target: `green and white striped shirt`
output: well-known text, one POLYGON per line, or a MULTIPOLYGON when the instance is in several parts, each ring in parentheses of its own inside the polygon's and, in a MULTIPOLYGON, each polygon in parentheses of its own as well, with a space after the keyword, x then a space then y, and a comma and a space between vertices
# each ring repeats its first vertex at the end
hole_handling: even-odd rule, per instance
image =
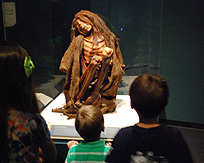
POLYGON ((105 163, 105 160, 107 155, 110 148, 110 147, 106 145, 104 140, 100 140, 98 141, 90 142, 82 141, 81 143, 73 145, 70 149, 67 155, 67 157, 65 161, 65 163, 105 163))

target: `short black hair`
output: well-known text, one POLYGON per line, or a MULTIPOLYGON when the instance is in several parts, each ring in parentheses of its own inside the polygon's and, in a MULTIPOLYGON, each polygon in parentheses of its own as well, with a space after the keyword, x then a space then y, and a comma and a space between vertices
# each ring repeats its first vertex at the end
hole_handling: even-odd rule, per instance
POLYGON ((159 115, 165 108, 168 102, 169 92, 167 82, 164 78, 157 75, 147 74, 142 74, 135 79, 131 85, 129 90, 130 100, 131 98, 132 107, 139 113, 146 118, 152 118, 159 115))

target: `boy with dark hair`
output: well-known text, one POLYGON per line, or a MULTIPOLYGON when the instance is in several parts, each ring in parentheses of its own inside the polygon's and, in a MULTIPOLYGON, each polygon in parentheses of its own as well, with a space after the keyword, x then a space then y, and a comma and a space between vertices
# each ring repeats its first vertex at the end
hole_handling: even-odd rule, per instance
POLYGON ((102 113, 99 108, 96 107, 92 105, 84 105, 79 110, 76 117, 75 123, 75 127, 80 136, 85 139, 78 144, 75 140, 70 142, 71 145, 69 146, 69 142, 67 147, 71 147, 70 148, 66 158, 65 163, 78 162, 76 163, 85 162, 96 162, 101 163, 105 162, 106 157, 110 148, 111 147, 106 145, 104 140, 100 140, 100 137, 101 131, 104 131, 104 118, 102 113))
POLYGON ((165 108, 168 103, 169 92, 167 83, 165 79, 159 76, 147 74, 143 74, 136 78, 131 85, 129 92, 130 96, 131 103, 131 107, 135 109, 138 114, 140 119, 139 123, 138 123, 133 126, 126 127, 121 129, 115 137, 112 144, 112 148, 109 154, 106 159, 107 162, 112 163, 143 163, 147 162, 170 163, 192 163, 193 161, 191 155, 187 146, 179 130, 178 129, 163 125, 159 123, 159 115, 165 108))

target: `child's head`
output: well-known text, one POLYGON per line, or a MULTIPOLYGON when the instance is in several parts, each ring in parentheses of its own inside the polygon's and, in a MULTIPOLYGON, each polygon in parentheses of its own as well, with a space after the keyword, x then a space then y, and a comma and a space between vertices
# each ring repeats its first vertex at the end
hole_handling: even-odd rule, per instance
POLYGON ((146 118, 152 118, 158 116, 165 108, 168 102, 169 92, 167 83, 165 79, 159 76, 148 74, 143 74, 136 78, 133 82, 130 87, 129 93, 131 101, 131 106, 141 115, 146 118))
POLYGON ((86 141, 90 141, 88 142, 99 140, 100 138, 100 134, 104 129, 104 120, 102 112, 101 113, 100 108, 98 108, 92 105, 83 105, 79 110, 77 115, 76 118, 75 123, 75 127, 80 136, 86 141))
MULTIPOLYGON (((15 109, 19 111, 26 112, 39 113, 39 109, 31 77, 26 75, 25 71, 24 62, 25 58, 29 56, 28 55, 25 49, 18 45, 11 43, 6 42, 2 42, 0 45, 0 120, 1 128, 0 141, 4 144, 0 145, 3 150, 0 150, 1 155, 0 162, 3 155, 5 160, 8 155, 8 142, 4 140, 8 140, 8 111, 11 109, 15 109)), ((4 160, 3 162, 8 162, 4 160)), ((37 124, 40 125, 42 124, 37 124)))
POLYGON ((39 112, 39 110, 35 95, 35 93, 31 76, 28 77, 25 72, 25 69, 24 64, 25 58, 29 58, 28 54, 26 50, 20 46, 15 44, 6 42, 2 42, 1 44, 0 42, 0 97, 1 101, 0 104, 2 107, 9 108, 14 108, 17 110, 28 112, 39 112))

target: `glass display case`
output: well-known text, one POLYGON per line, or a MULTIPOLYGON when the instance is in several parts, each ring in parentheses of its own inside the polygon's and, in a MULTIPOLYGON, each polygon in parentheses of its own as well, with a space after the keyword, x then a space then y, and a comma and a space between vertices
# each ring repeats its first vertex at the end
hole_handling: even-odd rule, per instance
MULTIPOLYGON (((26 49, 34 62, 36 67, 33 73, 35 87, 42 113, 48 122, 53 137, 60 134, 59 125, 66 124, 66 117, 64 117, 65 120, 56 113, 51 113, 51 108, 57 108, 65 102, 62 88, 65 82, 65 73, 60 72, 59 67, 62 56, 70 44, 70 38, 71 24, 75 14, 81 10, 89 10, 99 15, 105 22, 108 27, 117 37, 126 67, 124 75, 118 89, 116 105, 117 114, 116 119, 125 119, 126 124, 122 124, 108 121, 108 115, 105 116, 107 126, 112 131, 112 127, 118 128, 127 126, 138 122, 138 116, 134 110, 130 110, 129 87, 135 77, 141 74, 146 73, 160 74, 161 40, 161 27, 162 19, 161 15, 162 9, 162 0, 152 1, 129 1, 129 3, 121 0, 103 1, 79 1, 48 0, 44 1, 40 0, 32 1, 9 1, 3 0, 2 3, 4 28, 4 40, 15 42, 19 44, 26 49), (131 111, 126 111, 127 115, 120 117, 120 107, 131 111), (59 129, 56 135, 56 125, 59 129), (131 118, 131 114, 137 116, 131 118), (58 115, 58 118, 52 116, 54 115, 58 115), (133 119, 129 123, 128 119, 133 119), (61 121, 61 124, 57 123, 61 121)), ((105 138, 114 138, 113 134, 111 135, 107 132, 110 136, 105 138)), ((71 135, 60 135, 65 137, 71 135)), ((72 128, 75 125, 71 123, 72 128)))
MULTIPOLYGON (((106 125, 109 127, 102 136, 104 139, 112 138, 119 128, 139 122, 136 112, 130 108, 129 101, 129 87, 133 80, 139 75, 144 73, 148 73, 160 75, 166 78, 169 84, 170 94, 170 101, 165 111, 160 118, 174 125, 185 126, 202 129, 204 128, 204 103, 203 99, 204 95, 204 73, 203 68, 204 58, 203 41, 204 43, 203 21, 202 17, 204 2, 199 1, 193 2, 189 1, 185 2, 181 0, 166 1, 160 0, 108 0, 104 1, 94 0, 77 0, 73 1, 61 0, 1 0, 0 7, 0 39, 17 43, 26 49, 31 57, 36 67, 33 72, 33 76, 38 99, 42 114, 46 119, 52 135, 57 140, 62 139, 67 136, 65 131, 69 130, 70 137, 78 137, 74 129, 74 125, 73 120, 68 121, 66 117, 56 113, 51 114, 52 108, 59 107, 65 103, 63 92, 63 86, 65 82, 66 74, 59 70, 60 61, 70 43, 71 24, 75 14, 81 10, 88 10, 98 14, 105 22, 108 27, 117 37, 126 67, 123 77, 118 89, 116 104, 116 111, 110 119, 110 114, 105 115, 106 125), (111 118, 121 120, 121 124, 115 121, 109 122, 111 118), (57 122, 51 121, 57 117, 57 122)), ((67 150, 61 152, 66 154, 67 150)), ((202 133, 199 132, 196 136, 202 133)), ((192 144, 193 149, 195 144, 192 144)), ((187 133, 185 129, 184 133, 187 133)))
MULTIPOLYGON (((131 0, 127 2, 122 0, 101 1, 95 0, 90 0, 86 1, 80 0, 73 1, 55 0, 18 1, 8 0, 1 0, 1 20, 0 25, 1 39, 11 41, 19 44, 26 49, 34 62, 36 67, 33 73, 36 91, 39 98, 39 103, 42 109, 59 95, 63 91, 62 87, 65 82, 65 73, 60 72, 59 67, 60 62, 63 55, 70 43, 70 37, 71 23, 75 14, 81 10, 89 10, 99 15, 105 22, 110 29, 117 37, 126 67, 125 73, 118 89, 118 95, 128 95, 129 87, 134 78, 139 75, 145 73, 149 73, 161 75, 169 80, 169 85, 171 94, 170 98, 170 102, 163 117, 165 119, 203 124, 202 109, 203 104, 202 96, 204 91, 202 84, 203 79, 202 62, 203 59, 202 50, 198 43, 203 40, 202 33, 198 25, 202 25, 199 18, 194 18, 199 10, 192 10, 187 19, 183 19, 185 10, 188 10, 188 3, 183 7, 175 3, 176 8, 180 7, 182 12, 176 15, 172 7, 173 2, 169 4, 160 0, 153 1, 151 0, 131 0), (179 41, 184 45, 191 45, 190 38, 191 36, 197 39, 194 46, 187 46, 181 51, 179 41), (176 32, 184 35, 186 39, 179 40, 177 36, 171 37, 176 32), (195 51, 198 57, 194 57, 186 51, 195 51), (190 21, 194 22, 197 26, 186 26, 190 21), (200 90, 195 86, 200 84, 200 90), (179 110, 174 108, 179 105, 179 110), (179 80, 174 80, 176 76, 179 80), (176 102, 179 98, 181 102, 176 102), (172 42, 178 42, 177 45, 172 42), (192 109, 195 105, 196 109, 192 109), (185 116, 182 112, 186 112, 185 116), (189 100, 193 97, 194 100, 189 100), (186 105, 181 104, 186 102, 186 105)), ((194 4, 195 6, 200 4, 194 4)))
POLYGON ((6 22, 4 29, 4 39, 10 41, 16 42, 26 49, 35 63, 36 67, 34 74, 34 79, 37 92, 42 93, 54 99, 58 94, 62 92, 62 87, 65 81, 65 74, 59 71, 59 65, 62 57, 70 42, 70 33, 72 20, 75 14, 82 9, 89 10, 100 15, 110 29, 116 36, 119 40, 119 42, 126 68, 123 81, 122 82, 119 89, 118 94, 129 94, 123 87, 129 86, 130 83, 135 76, 144 73, 160 74, 161 36, 161 1, 130 1, 130 3, 126 3, 125 1, 103 1, 99 3, 96 1, 61 1, 55 0, 47 1, 36 0, 38 1, 2 1, 4 11, 4 22, 6 22))

